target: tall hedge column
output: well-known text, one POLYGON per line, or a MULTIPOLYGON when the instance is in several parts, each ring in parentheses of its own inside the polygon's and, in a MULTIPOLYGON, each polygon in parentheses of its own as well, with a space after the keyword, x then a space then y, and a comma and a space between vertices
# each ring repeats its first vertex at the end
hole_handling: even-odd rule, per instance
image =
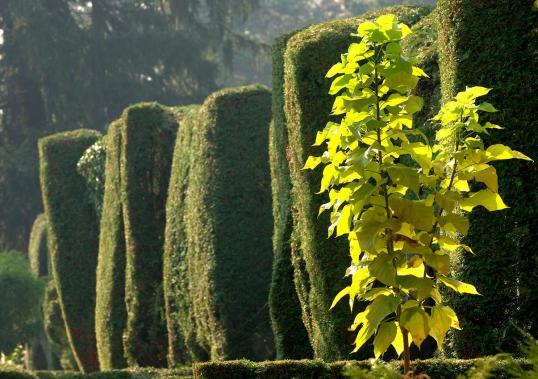
POLYGON ((210 354, 211 359, 228 359, 247 358, 255 360, 271 359, 273 353, 272 348, 273 344, 267 302, 271 276, 271 262, 272 258, 271 239, 272 228, 270 183, 268 157, 268 129, 271 118, 271 94, 267 88, 259 86, 248 86, 219 91, 209 96, 205 101, 198 114, 199 125, 193 138, 193 155, 186 201, 186 228, 188 248, 189 278, 197 338, 210 354))
POLYGON ((120 119, 110 124, 105 140, 105 144, 107 153, 105 167, 105 185, 100 229, 99 252, 97 271, 96 306, 95 316, 97 348, 101 371, 126 367, 123 346, 123 333, 125 328, 127 316, 125 306, 125 240, 121 199, 120 172, 122 120, 120 119))
POLYGON ((129 365, 164 367, 166 363, 167 341, 164 315, 163 280, 163 248, 165 224, 165 205, 170 173, 177 123, 170 111, 155 103, 141 103, 126 109, 123 114, 123 120, 121 156, 121 178, 120 182, 126 243, 126 252, 125 297, 127 313, 127 321, 124 342, 125 354, 129 365))
POLYGON ((98 139, 100 135, 97 131, 83 130, 60 133, 39 140, 40 172, 41 188, 45 212, 48 223, 48 237, 52 271, 57 290, 70 344, 79 369, 84 372, 99 370, 97 355, 93 314, 95 307, 95 274, 97 262, 98 240, 98 223, 94 208, 89 199, 84 178, 76 171, 76 165, 84 151, 98 139))
MULTIPOLYGON (((317 131, 322 130, 328 121, 333 99, 328 95, 329 81, 324 79, 326 72, 339 58, 341 54, 353 40, 350 34, 355 33, 360 21, 386 13, 395 13, 405 24, 412 25, 430 11, 420 7, 403 6, 388 8, 356 18, 330 22, 310 27, 290 38, 287 44, 284 66, 285 94, 285 110, 288 130, 290 169, 292 188, 292 208, 295 242, 292 246, 292 260, 295 267, 296 284, 303 311, 303 317, 316 358, 332 361, 349 358, 353 336, 347 330, 352 321, 351 312, 343 302, 330 312, 329 308, 334 297, 346 284, 344 274, 349 260, 346 255, 347 241, 340 239, 327 239, 328 215, 324 214, 318 218, 319 207, 325 200, 318 192, 321 173, 302 170, 307 156, 319 155, 320 151, 312 146, 317 131)), ((356 358, 367 358, 370 354, 365 350, 356 358)))
MULTIPOLYGON (((536 258, 538 227, 538 177, 537 166, 526 162, 504 164, 500 162, 496 166, 504 201, 512 208, 499 214, 478 212, 472 216, 469 243, 478 254, 458 256, 456 271, 462 280, 474 283, 483 296, 455 298, 452 303, 459 316, 463 331, 454 335, 453 348, 458 356, 467 358, 496 353, 498 351, 514 351, 518 349, 510 321, 529 331, 536 337, 538 333, 538 263, 536 258)), ((538 10, 533 0, 438 0, 438 23, 442 92, 445 101, 467 86, 479 85, 493 88, 486 100, 502 111, 492 115, 491 122, 501 124, 505 129, 495 131, 488 139, 487 144, 501 143, 512 146, 536 160, 538 141, 538 101, 536 87, 538 80, 538 10)))

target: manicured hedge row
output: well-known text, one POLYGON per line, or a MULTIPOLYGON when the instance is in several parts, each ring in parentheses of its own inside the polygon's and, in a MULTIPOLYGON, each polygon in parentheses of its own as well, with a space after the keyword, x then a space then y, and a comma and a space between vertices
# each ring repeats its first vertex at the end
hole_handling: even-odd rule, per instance
MULTIPOLYGON (((536 258, 538 227, 538 165, 523 161, 509 161, 496 163, 500 192, 510 209, 492 213, 477 209, 471 217, 471 229, 466 243, 473 247, 477 255, 464 255, 456 257, 456 276, 462 280, 474 283, 483 297, 455 297, 451 303, 459 315, 463 331, 454 335, 452 348, 459 357, 473 357, 500 351, 517 351, 518 332, 512 326, 513 322, 538 337, 538 262, 536 258)), ((479 85, 494 88, 485 99, 501 111, 491 115, 490 121, 503 126, 505 130, 497 130, 485 139, 487 144, 502 143, 517 149, 536 160, 538 141, 538 103, 537 98, 538 68, 538 13, 536 3, 530 0, 440 0, 437 4, 442 87, 443 99, 447 100, 466 86, 479 85)))
POLYGON ((329 118, 333 98, 328 95, 329 81, 324 79, 327 70, 339 59, 340 55, 354 39, 351 35, 364 18, 373 18, 382 13, 396 13, 405 24, 413 25, 428 13, 429 9, 407 6, 387 8, 378 13, 371 13, 359 18, 334 21, 310 27, 294 35, 288 41, 284 59, 285 103, 285 117, 288 126, 290 166, 292 189, 292 205, 297 244, 294 254, 299 256, 292 261, 302 266, 295 267, 296 283, 302 303, 303 319, 307 328, 315 357, 330 361, 342 359, 348 356, 353 336, 346 330, 352 320, 348 307, 342 302, 332 311, 328 311, 333 298, 346 284, 343 278, 349 259, 346 254, 347 242, 341 239, 327 239, 328 213, 317 218, 319 206, 323 203, 323 197, 314 193, 318 192, 321 173, 301 170, 308 155, 320 155, 320 149, 311 147, 315 139, 316 132, 323 129, 329 118))
POLYGON ((89 199, 84 178, 77 172, 76 165, 83 152, 99 138, 100 134, 95 131, 82 129, 48 136, 39 140, 40 172, 41 189, 48 228, 49 249, 53 276, 57 289, 71 347, 80 370, 84 372, 98 370, 98 364, 95 340, 94 318, 90 316, 94 313, 95 303, 95 273, 97 262, 98 240, 98 224, 94 207, 89 199))
POLYGON ((198 124, 193 142, 193 156, 189 179, 189 188, 185 202, 186 212, 185 218, 188 247, 188 274, 192 309, 196 323, 197 339, 208 352, 212 359, 230 359, 244 357, 257 360, 271 357, 272 340, 267 303, 271 272, 271 235, 272 231, 270 183, 268 157, 268 129, 271 118, 271 96, 268 90, 261 86, 249 86, 218 91, 206 99, 197 116, 198 124))
POLYGON ((188 262, 184 215, 185 211, 185 199, 189 182, 189 174, 191 162, 192 138, 198 127, 198 114, 199 106, 194 105, 175 109, 176 116, 180 125, 178 131, 173 157, 166 209, 166 221, 163 265, 164 283, 164 292, 168 337, 168 362, 169 368, 186 361, 194 361, 207 359, 207 354, 196 340, 196 331, 191 302, 197 297, 189 294, 188 262))
POLYGON ((124 297, 125 291, 125 241, 122 204, 121 205, 120 166, 122 140, 121 135, 124 122, 120 119, 109 125, 104 141, 106 145, 105 178, 102 213, 100 225, 99 252, 97 274, 95 322, 97 347, 100 366, 102 371, 126 367, 122 338, 126 323, 127 316, 124 297))
MULTIPOLYGON (((355 373, 352 377, 358 379, 363 378, 379 377, 374 374, 363 376, 359 372, 368 373, 371 367, 370 361, 340 361, 329 364, 319 360, 305 360, 295 361, 291 360, 262 362, 257 363, 246 360, 237 361, 209 362, 194 364, 193 371, 195 379, 274 379, 287 378, 306 379, 344 379, 349 378, 351 373, 355 373)), ((416 360, 411 362, 411 370, 416 374, 426 374, 435 379, 456 379, 467 373, 474 367, 485 361, 480 359, 472 360, 444 359, 430 359, 422 361, 416 360)), ((527 370, 532 368, 527 361, 517 360, 512 363, 500 360, 493 360, 490 364, 490 377, 501 378, 514 378, 510 373, 510 365, 515 365, 527 370)), ((401 362, 393 361, 388 367, 401 370, 401 362)))
POLYGON ((302 318, 301 308, 294 282, 294 272, 291 260, 291 236, 293 225, 291 214, 291 184, 287 156, 288 142, 286 121, 284 111, 284 52, 288 39, 295 33, 290 33, 276 38, 272 48, 273 86, 272 106, 273 118, 269 131, 269 156, 271 179, 273 215, 273 262, 271 286, 269 296, 269 306, 276 350, 277 359, 298 359, 312 357, 312 350, 302 318))
POLYGON ((126 244, 125 298, 127 314, 127 322, 124 337, 124 350, 129 366, 137 366, 165 367, 166 361, 167 341, 162 282, 163 274, 162 264, 165 222, 165 205, 175 138, 178 125, 170 111, 156 103, 141 103, 125 109, 122 117, 124 124, 121 137, 120 183, 126 244))
POLYGON ((114 370, 103 372, 97 372, 85 374, 72 371, 38 371, 32 372, 10 367, 4 367, 0 365, 0 379, 192 379, 192 371, 190 367, 186 367, 172 370, 166 369, 136 368, 121 370, 114 370))
POLYGON ((29 240, 28 249, 28 257, 32 273, 37 277, 49 276, 48 248, 47 243, 47 224, 45 214, 39 214, 36 218, 33 225, 29 240))

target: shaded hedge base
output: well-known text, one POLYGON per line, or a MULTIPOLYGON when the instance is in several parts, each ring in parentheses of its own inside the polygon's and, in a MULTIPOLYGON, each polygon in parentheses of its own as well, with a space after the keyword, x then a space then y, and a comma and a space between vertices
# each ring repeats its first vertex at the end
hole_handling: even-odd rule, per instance
MULTIPOLYGON (((233 361, 218 361, 199 363, 195 363, 192 368, 186 366, 175 369, 154 369, 150 368, 117 370, 84 374, 78 372, 60 371, 37 371, 33 372, 12 369, 0 366, 0 379, 173 379, 271 379, 289 378, 300 379, 352 379, 373 378, 369 375, 365 376, 359 375, 349 376, 349 372, 361 371, 367 373, 371 366, 371 361, 342 361, 330 363, 326 363, 320 360, 288 360, 257 362, 246 360, 237 360, 233 361)), ((532 366, 528 361, 520 359, 512 360, 497 360, 493 357, 466 360, 456 359, 439 359, 417 360, 411 362, 411 370, 416 374, 426 374, 433 379, 452 379, 463 378, 474 366, 486 366, 490 368, 490 377, 502 379, 515 378, 509 373, 514 363, 525 370, 531 370, 532 366)), ((401 370, 401 361, 392 361, 390 365, 401 370)))

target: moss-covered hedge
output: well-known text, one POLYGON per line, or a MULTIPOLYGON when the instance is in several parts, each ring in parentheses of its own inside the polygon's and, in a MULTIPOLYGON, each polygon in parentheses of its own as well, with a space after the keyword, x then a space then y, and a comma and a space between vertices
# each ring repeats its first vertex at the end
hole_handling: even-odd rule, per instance
POLYGON ((48 238, 52 272, 58 293, 62 312, 67 329, 68 338, 78 365, 81 371, 98 371, 98 364, 95 340, 95 332, 93 315, 95 306, 95 273, 97 261, 98 241, 98 224, 94 207, 89 199, 84 179, 77 171, 76 165, 83 152, 99 138, 100 134, 95 131, 82 129, 53 135, 39 140, 40 172, 41 189, 48 226, 48 238))
POLYGON ((248 86, 219 91, 209 96, 205 101, 198 114, 198 124, 193 142, 193 156, 189 180, 189 189, 186 199, 186 229, 188 246, 189 278, 196 329, 197 339, 210 354, 211 359, 230 359, 244 357, 257 360, 269 358, 272 354, 272 340, 267 303, 271 273, 271 235, 272 231, 270 182, 268 158, 268 130, 271 117, 271 94, 264 86, 248 86))
MULTIPOLYGON (((461 279, 475 284, 482 297, 455 297, 451 303, 459 315, 463 331, 455 333, 452 348, 459 357, 473 357, 500 351, 517 351, 517 331, 512 326, 512 322, 528 330, 536 337, 538 333, 538 263, 536 258, 538 227, 538 169, 537 165, 522 160, 496 163, 501 195, 510 209, 492 213, 477 209, 471 217, 471 228, 467 242, 477 254, 456 257, 456 275, 461 279)), ((517 149, 536 160, 538 141, 538 105, 537 94, 538 72, 538 8, 532 0, 439 0, 438 5, 439 45, 443 99, 447 100, 466 86, 479 85, 494 88, 485 99, 501 111, 491 115, 490 121, 502 125, 505 130, 497 130, 485 139, 487 144, 502 143, 517 149)))
MULTIPOLYGON (((290 360, 263 362, 258 363, 245 360, 238 361, 208 362, 195 364, 193 368, 194 379, 276 379, 285 378, 308 379, 345 379, 351 377, 355 378, 390 377, 382 375, 382 370, 371 372, 372 366, 371 361, 340 361, 332 363, 326 363, 320 360, 290 360)), ((426 374, 433 379, 453 379, 460 378, 473 368, 486 362, 480 359, 470 360, 446 359, 413 360, 410 367, 414 374, 426 374)), ((497 360, 489 358, 488 365, 490 377, 501 378, 513 378, 514 376, 510 374, 515 366, 527 370, 533 368, 528 362, 521 360, 508 361, 504 360, 497 360)), ((402 371, 401 362, 395 360, 388 365, 389 369, 402 371)))
POLYGON ((39 214, 36 218, 32 227, 28 245, 28 257, 31 270, 36 277, 49 276, 49 270, 47 238, 47 224, 45 214, 39 214))
POLYGON ((87 374, 71 371, 37 371, 31 372, 12 367, 0 365, 0 379, 192 379, 192 371, 190 367, 185 367, 174 369, 133 368, 121 370, 114 370, 103 372, 96 372, 87 374))
POLYGON ((387 8, 377 13, 370 13, 358 18, 334 21, 310 27, 291 37, 287 44, 284 67, 285 95, 285 117, 288 126, 290 166, 292 189, 292 205, 297 244, 293 261, 301 265, 295 267, 297 288, 305 293, 298 293, 302 303, 303 317, 313 348, 315 357, 330 361, 348 357, 353 336, 346 331, 351 322, 351 314, 343 302, 330 312, 329 308, 333 298, 346 284, 343 276, 350 260, 345 253, 347 246, 346 241, 337 239, 326 239, 328 223, 328 214, 317 219, 318 210, 323 201, 323 197, 315 194, 318 190, 321 173, 301 170, 308 155, 319 155, 321 149, 311 147, 315 139, 315 133, 323 128, 329 119, 332 102, 332 98, 328 95, 329 81, 324 78, 327 71, 339 58, 354 38, 349 35, 354 32, 362 19, 375 17, 382 13, 396 13, 401 20, 409 25, 413 25, 429 12, 429 9, 407 6, 387 8))
POLYGON ((207 354, 196 340, 195 324, 191 303, 197 295, 191 296, 189 288, 187 249, 184 214, 185 214, 185 198, 188 188, 190 167, 191 163, 192 137, 198 127, 198 114, 199 106, 178 107, 175 112, 179 122, 179 126, 173 158, 166 210, 166 222, 163 267, 163 278, 168 338, 168 365, 172 367, 182 362, 202 360, 207 359, 207 354))
POLYGON ((125 289, 125 240, 121 199, 120 172, 122 120, 120 119, 110 124, 104 140, 106 147, 105 177, 103 203, 100 227, 99 252, 97 271, 96 300, 95 321, 97 348, 100 366, 102 371, 126 367, 123 346, 123 333, 125 329, 127 316, 124 297, 125 289))
POLYGON ((269 155, 271 179, 273 214, 273 262, 271 286, 269 296, 269 306, 277 359, 298 359, 312 357, 312 350, 305 327, 302 321, 301 307, 295 287, 293 266, 291 260, 291 236, 293 225, 291 214, 291 184, 287 156, 288 142, 286 121, 284 111, 284 54, 287 42, 295 32, 277 37, 272 47, 273 87, 272 105, 273 119, 269 131, 269 155))
POLYGON ((128 365, 164 367, 166 363, 167 340, 162 282, 163 274, 162 264, 165 220, 165 205, 175 138, 178 126, 173 114, 167 109, 155 103, 141 103, 125 109, 122 117, 124 124, 122 131, 120 183, 126 243, 125 299, 127 312, 127 322, 124 337, 124 350, 128 365))

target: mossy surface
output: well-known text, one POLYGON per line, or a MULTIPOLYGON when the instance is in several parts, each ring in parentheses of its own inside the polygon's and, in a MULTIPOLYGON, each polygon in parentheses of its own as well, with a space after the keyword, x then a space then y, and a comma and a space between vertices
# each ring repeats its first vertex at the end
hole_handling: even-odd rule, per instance
POLYGON ((105 177, 102 213, 100 224, 99 255, 97 268, 96 301, 95 319, 97 348, 100 366, 102 371, 126 367, 123 346, 123 333, 125 329, 127 316, 125 302, 125 240, 123 220, 123 212, 121 200, 121 186, 120 163, 122 143, 121 133, 124 122, 120 119, 110 124, 104 142, 107 152, 105 164, 105 177))
POLYGON ((48 238, 52 272, 57 291, 70 345, 75 359, 81 371, 94 371, 99 369, 96 349, 94 319, 93 315, 95 307, 95 277, 98 247, 98 222, 94 207, 89 198, 84 179, 77 171, 76 165, 84 151, 98 139, 100 135, 97 131, 81 129, 74 131, 59 133, 39 140, 40 172, 41 189, 46 217, 48 224, 48 238))
MULTIPOLYGON (((284 57, 285 103, 285 117, 288 129, 290 169, 292 188, 292 206, 296 239, 296 247, 293 251, 294 256, 296 285, 298 289, 302 307, 303 317, 316 358, 332 361, 348 357, 353 337, 347 330, 352 321, 352 316, 347 306, 342 302, 333 311, 329 310, 333 298, 346 284, 344 274, 349 262, 347 254, 347 241, 340 239, 327 239, 328 215, 316 216, 324 197, 314 194, 319 191, 320 173, 302 170, 308 155, 320 155, 320 149, 312 147, 316 132, 323 129, 329 119, 333 99, 328 94, 330 81, 324 78, 326 73, 354 39, 350 34, 355 32, 362 19, 373 18, 385 13, 394 13, 406 24, 413 25, 430 12, 430 9, 410 6, 388 7, 378 12, 368 13, 361 17, 334 21, 309 27, 289 39, 284 57)), ((367 357, 369 352, 363 351, 361 357, 367 357)))
MULTIPOLYGON (((474 284, 482 296, 453 296, 451 302, 460 319, 462 331, 454 334, 449 347, 460 358, 474 357, 501 351, 518 352, 517 340, 521 337, 514 324, 530 332, 536 338, 538 333, 538 262, 536 258, 538 227, 537 219, 538 215, 538 165, 525 161, 504 161, 495 164, 499 181, 500 193, 509 209, 493 213, 477 208, 470 217, 471 227, 466 243, 472 247, 476 255, 456 255, 455 260, 455 274, 457 278, 474 284)), ((441 77, 443 98, 445 102, 467 86, 485 86, 493 89, 483 100, 491 103, 501 111, 490 115, 487 120, 505 127, 485 136, 486 145, 502 143, 522 152, 536 161, 538 141, 538 102, 537 95, 538 71, 538 8, 532 0, 440 0, 437 5, 441 77)))
POLYGON ((163 274, 162 262, 165 224, 165 206, 175 138, 178 125, 171 112, 166 108, 156 103, 140 103, 127 108, 122 114, 123 124, 121 139, 120 185, 126 243, 125 299, 127 314, 127 322, 124 337, 124 351, 129 366, 154 367, 165 367, 167 347, 166 328, 162 282, 163 274))
POLYGON ((268 130, 271 117, 271 95, 267 88, 260 86, 246 86, 218 91, 207 98, 199 110, 197 117, 199 123, 192 143, 193 155, 189 178, 189 188, 186 199, 186 228, 188 248, 188 274, 194 314, 197 339, 213 359, 221 359, 245 357, 257 360, 270 358, 272 354, 272 340, 267 303, 270 282, 272 257, 271 240, 272 229, 270 179, 268 157, 268 130))
POLYGON ((195 361, 207 359, 207 354, 197 341, 194 316, 192 309, 195 296, 191 296, 189 287, 187 249, 185 226, 185 198, 187 193, 192 155, 192 138, 198 127, 198 114, 199 106, 193 105, 186 107, 180 107, 174 110, 179 125, 174 152, 166 208, 166 223, 163 265, 164 291, 168 338, 168 366, 172 367, 186 361, 195 361))

